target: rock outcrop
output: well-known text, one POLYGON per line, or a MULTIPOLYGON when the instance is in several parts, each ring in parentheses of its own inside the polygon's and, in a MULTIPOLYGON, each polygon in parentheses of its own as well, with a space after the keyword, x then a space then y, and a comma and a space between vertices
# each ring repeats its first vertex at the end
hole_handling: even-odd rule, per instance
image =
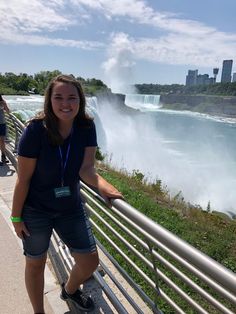
POLYGON ((215 115, 225 116, 236 117, 236 96, 225 96, 203 95, 190 95, 170 94, 160 95, 160 102, 164 108, 176 110, 187 110, 210 114, 215 115))

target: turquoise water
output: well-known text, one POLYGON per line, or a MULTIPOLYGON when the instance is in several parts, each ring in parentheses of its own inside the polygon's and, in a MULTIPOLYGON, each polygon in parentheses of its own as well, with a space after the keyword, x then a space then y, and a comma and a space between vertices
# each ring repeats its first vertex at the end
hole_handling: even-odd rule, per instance
MULTIPOLYGON (((209 202, 212 209, 228 212, 236 213, 236 195, 235 191, 236 177, 236 121, 229 119, 225 119, 189 112, 180 112, 161 109, 158 102, 158 97, 140 99, 135 102, 132 96, 130 103, 127 97, 126 104, 136 109, 140 109, 140 114, 123 114, 113 104, 105 103, 98 106, 95 98, 88 99, 90 113, 94 114, 98 137, 98 142, 103 152, 107 153, 107 160, 118 168, 124 168, 131 172, 135 170, 141 171, 149 181, 162 180, 163 184, 167 186, 173 196, 181 191, 183 198, 192 203, 206 208, 209 202)), ((23 112, 29 116, 42 107, 43 97, 33 95, 29 97, 5 96, 10 108, 19 112, 23 112)))

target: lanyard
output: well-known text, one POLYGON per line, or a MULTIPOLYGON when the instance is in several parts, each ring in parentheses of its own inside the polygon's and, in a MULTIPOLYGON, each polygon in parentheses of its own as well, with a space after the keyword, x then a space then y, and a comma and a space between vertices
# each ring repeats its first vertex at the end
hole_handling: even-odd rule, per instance
POLYGON ((61 146, 59 146, 59 151, 61 162, 61 186, 64 186, 64 178, 65 170, 67 163, 70 150, 71 144, 72 130, 70 136, 69 144, 68 144, 67 148, 65 161, 63 160, 63 156, 61 146))

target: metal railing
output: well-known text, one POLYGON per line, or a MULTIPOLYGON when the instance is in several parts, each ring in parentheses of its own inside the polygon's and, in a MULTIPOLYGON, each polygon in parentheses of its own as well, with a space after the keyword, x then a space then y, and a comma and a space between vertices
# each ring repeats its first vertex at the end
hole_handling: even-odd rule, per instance
POLYGON ((7 134, 6 143, 7 141, 6 149, 8 157, 11 161, 14 167, 17 168, 16 156, 17 148, 18 143, 25 126, 24 125, 18 118, 11 113, 7 114, 6 115, 7 130, 7 134))
MULTIPOLYGON (((236 275, 231 271, 150 219, 123 200, 114 200, 111 208, 107 208, 101 197, 92 189, 81 182, 81 194, 84 200, 96 238, 98 247, 103 257, 100 261, 100 271, 95 271, 94 277, 110 300, 118 313, 224 313, 231 314, 236 313, 236 275), (131 287, 136 293, 135 299, 131 298, 131 293, 127 287, 131 287), (122 295, 122 300, 117 297, 117 288, 122 295), (129 305, 128 309, 124 304, 124 297, 129 305)), ((50 250, 50 256, 56 272, 61 281, 65 280, 66 272, 70 270, 73 264, 73 260, 68 250, 55 233, 50 250)), ((8 143, 8 150, 13 154, 23 127, 13 116, 9 114, 8 119, 10 143, 8 143), (12 136, 15 131, 15 137, 12 136)))

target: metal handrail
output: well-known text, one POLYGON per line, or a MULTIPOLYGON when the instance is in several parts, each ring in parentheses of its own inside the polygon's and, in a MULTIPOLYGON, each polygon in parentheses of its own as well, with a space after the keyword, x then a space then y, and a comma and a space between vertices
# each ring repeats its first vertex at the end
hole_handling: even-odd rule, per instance
MULTIPOLYGON (((188 270, 197 276, 216 292, 223 296, 226 299, 234 306, 236 305, 236 278, 235 274, 214 260, 190 245, 153 221, 122 200, 114 200, 112 209, 109 209, 108 216, 110 221, 112 215, 111 211, 118 215, 120 220, 117 224, 121 227, 124 221, 141 233, 146 238, 146 242, 151 241, 156 247, 157 251, 153 248, 151 248, 153 256, 171 270, 194 290, 223 313, 234 313, 227 309, 224 305, 200 287, 174 266, 166 259, 156 252, 164 248, 165 253, 173 252, 178 257, 178 261, 184 266, 189 265, 188 270)), ((165 281, 174 290, 181 295, 181 297, 200 313, 206 313, 201 307, 182 291, 175 284, 153 265, 153 270, 157 271, 158 277, 165 281)), ((94 191, 82 183, 83 188, 81 192, 84 198, 86 197, 84 189, 88 191, 100 201, 100 196, 94 191)), ((95 213, 95 210, 90 208, 97 206, 101 211, 102 207, 97 201, 93 201, 93 206, 89 205, 89 210, 98 217, 95 213)), ((92 202, 91 196, 87 195, 87 201, 92 202)), ((136 235, 132 235, 138 244, 139 242, 136 235)), ((179 313, 179 309, 174 305, 175 310, 179 313)), ((165 298, 162 289, 160 295, 165 298)), ((125 232, 131 234, 131 231, 126 229, 125 232)), ((153 290, 156 283, 152 282, 153 290)), ((100 219, 104 224, 104 217, 100 219)), ((149 250, 148 244, 145 250, 149 250)), ((126 244, 130 250, 131 246, 126 244)), ((143 262, 144 258, 139 257, 143 262)), ((103 212, 107 211, 103 208, 103 212)), ((108 242, 112 245, 111 241, 108 242)), ((145 279, 144 275, 142 278, 145 279)), ((126 257, 128 263, 129 261, 126 257)))
POLYGON ((6 113, 7 133, 7 138, 6 142, 7 142, 6 148, 6 152, 8 156, 8 157, 15 168, 17 168, 16 156, 17 148, 18 143, 21 135, 25 127, 23 123, 15 116, 11 113, 7 114, 6 113))
MULTIPOLYGON (((126 289, 116 278, 115 271, 119 273, 128 285, 132 286, 140 298, 147 304, 153 313, 162 313, 161 309, 167 306, 174 309, 175 313, 187 313, 192 308, 198 313, 223 313, 232 314, 236 312, 236 275, 231 271, 211 258, 150 219, 129 204, 122 200, 112 200, 112 208, 107 208, 104 202, 97 192, 81 182, 81 195, 85 202, 85 208, 88 210, 97 240, 97 245, 114 267, 113 273, 101 259, 101 267, 104 272, 121 292, 136 313, 148 312, 139 305, 137 299, 132 302, 126 289), (122 260, 122 264, 116 260, 117 253, 122 260), (125 264, 130 265, 125 268, 125 264)), ((16 118, 9 115, 6 120, 11 130, 10 135, 11 143, 7 144, 8 150, 14 156, 18 141, 24 127, 16 118)), ((116 295, 99 272, 95 272, 95 277, 119 313, 127 313, 122 300, 120 305, 116 295)), ((73 260, 64 244, 54 235, 54 248, 66 271, 70 270, 73 265, 73 260)), ((58 268, 58 263, 54 262, 54 266, 58 268)), ((52 261, 56 254, 52 254, 52 261)))

